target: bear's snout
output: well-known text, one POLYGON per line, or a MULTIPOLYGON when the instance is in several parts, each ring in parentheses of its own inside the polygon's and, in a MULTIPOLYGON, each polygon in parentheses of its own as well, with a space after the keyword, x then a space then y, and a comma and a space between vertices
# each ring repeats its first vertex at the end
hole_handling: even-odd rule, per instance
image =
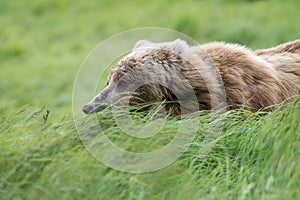
POLYGON ((89 114, 102 111, 103 110, 108 107, 108 104, 104 103, 100 103, 102 104, 94 105, 88 104, 84 105, 82 109, 85 114, 89 114))
POLYGON ((85 114, 87 114, 91 113, 91 111, 95 108, 91 105, 87 105, 89 104, 85 105, 84 105, 82 109, 85 114))

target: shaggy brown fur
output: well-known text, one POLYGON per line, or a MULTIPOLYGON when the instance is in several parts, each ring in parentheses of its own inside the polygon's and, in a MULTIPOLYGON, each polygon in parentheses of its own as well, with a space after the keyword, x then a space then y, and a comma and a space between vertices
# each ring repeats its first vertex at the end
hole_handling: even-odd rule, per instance
MULTIPOLYGON (((183 40, 176 40, 172 42, 160 43, 152 43, 145 40, 137 42, 132 52, 120 61, 111 71, 108 80, 108 84, 106 88, 82 109, 86 113, 101 111, 108 105, 118 102, 126 96, 131 95, 129 102, 130 105, 145 102, 150 102, 173 101, 173 103, 166 105, 166 110, 171 111, 173 115, 177 115, 181 114, 183 109, 187 110, 196 106, 195 105, 194 93, 197 101, 197 110, 208 110, 216 107, 216 104, 227 106, 228 109, 234 109, 242 106, 251 111, 257 111, 263 109, 267 111, 273 110, 275 105, 294 95, 299 91, 300 85, 300 40, 295 41, 283 44, 273 48, 254 51, 254 52, 242 46, 235 44, 226 44, 222 42, 216 42, 190 47, 183 40)), ((196 109, 191 109, 187 112, 194 112, 196 109)))

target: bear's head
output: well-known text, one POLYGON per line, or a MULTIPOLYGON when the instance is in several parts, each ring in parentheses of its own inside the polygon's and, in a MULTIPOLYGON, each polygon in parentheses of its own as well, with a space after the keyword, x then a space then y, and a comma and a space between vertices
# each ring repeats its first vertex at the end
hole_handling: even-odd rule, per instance
MULTIPOLYGON (((179 98, 182 101, 191 99, 189 95, 193 95, 193 89, 183 75, 182 71, 186 61, 185 58, 186 54, 190 48, 186 42, 179 39, 171 42, 157 43, 153 43, 146 40, 139 40, 134 46, 132 52, 119 61, 111 70, 107 82, 107 86, 95 97, 87 104, 83 108, 83 112, 87 114, 89 113, 101 111, 110 105, 115 104, 123 106, 129 105, 134 105, 142 103, 163 102, 170 102, 165 104, 166 111, 171 111, 173 115, 179 115, 181 111, 178 102, 179 98)), ((149 109, 149 107, 144 108, 149 109)))

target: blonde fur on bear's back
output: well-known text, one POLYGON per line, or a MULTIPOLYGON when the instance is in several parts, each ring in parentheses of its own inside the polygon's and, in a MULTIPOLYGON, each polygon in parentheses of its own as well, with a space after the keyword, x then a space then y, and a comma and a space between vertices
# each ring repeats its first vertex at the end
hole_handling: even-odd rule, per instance
POLYGON ((200 58, 209 57, 211 64, 219 70, 223 81, 227 97, 226 98, 230 108, 237 108, 241 106, 245 106, 252 111, 256 111, 262 109, 271 110, 273 109, 272 105, 275 105, 296 94, 300 86, 300 40, 296 40, 296 41, 283 44, 273 48, 261 50, 254 52, 242 46, 234 44, 226 44, 222 42, 215 42, 206 44, 191 48, 191 51, 197 53, 200 58))
POLYGON ((268 49, 264 49, 255 51, 255 54, 272 64, 272 65, 279 75, 280 85, 279 83, 281 97, 284 99, 290 96, 295 95, 295 89, 297 93, 299 91, 300 63, 300 40, 296 40, 294 41, 285 43, 273 48, 268 49))
POLYGON ((290 53, 295 54, 300 54, 300 40, 294 40, 296 41, 291 41, 277 46, 272 48, 256 50, 255 53, 255 54, 259 56, 266 55, 273 56, 271 55, 282 54, 286 54, 290 53))

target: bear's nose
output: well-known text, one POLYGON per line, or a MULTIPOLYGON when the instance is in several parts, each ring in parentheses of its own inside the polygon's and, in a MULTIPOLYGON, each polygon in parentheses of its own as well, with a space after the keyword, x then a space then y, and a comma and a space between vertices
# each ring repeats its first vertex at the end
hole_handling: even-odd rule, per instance
POLYGON ((89 114, 94 110, 94 106, 87 104, 88 105, 84 105, 82 109, 85 114, 89 114))
POLYGON ((90 104, 86 104, 82 109, 85 114, 90 114, 95 112, 99 112, 103 110, 108 107, 108 104, 106 103, 100 103, 102 104, 94 105, 96 106, 90 104))

